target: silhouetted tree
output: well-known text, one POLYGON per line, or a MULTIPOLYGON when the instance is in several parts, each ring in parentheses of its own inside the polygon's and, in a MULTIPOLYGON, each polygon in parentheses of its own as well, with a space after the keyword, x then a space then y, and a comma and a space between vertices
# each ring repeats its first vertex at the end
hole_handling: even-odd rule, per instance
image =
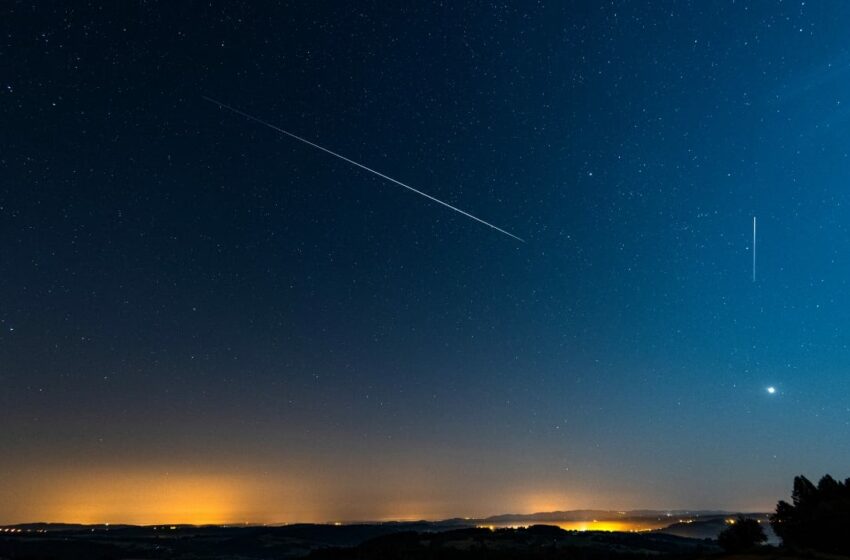
POLYGON ((767 538, 761 526, 757 520, 743 517, 739 517, 718 535, 718 543, 722 548, 728 552, 737 552, 749 549, 758 544, 765 542, 767 538))
POLYGON ((803 476, 795 477, 791 504, 781 500, 777 505, 776 512, 771 517, 771 526, 786 546, 844 554, 850 554, 850 478, 843 482, 837 481, 827 474, 820 481, 817 486, 803 476))

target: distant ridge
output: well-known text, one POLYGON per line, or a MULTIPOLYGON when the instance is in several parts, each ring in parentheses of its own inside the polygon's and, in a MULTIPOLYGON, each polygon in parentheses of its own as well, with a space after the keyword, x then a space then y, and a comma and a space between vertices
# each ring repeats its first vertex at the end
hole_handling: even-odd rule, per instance
POLYGON ((731 516, 738 513, 721 510, 604 510, 585 509, 587 510, 570 510, 532 513, 528 514, 501 514, 479 519, 483 522, 505 522, 517 520, 534 521, 591 521, 595 519, 616 520, 643 519, 671 519, 671 523, 676 521, 671 518, 685 517, 731 516))

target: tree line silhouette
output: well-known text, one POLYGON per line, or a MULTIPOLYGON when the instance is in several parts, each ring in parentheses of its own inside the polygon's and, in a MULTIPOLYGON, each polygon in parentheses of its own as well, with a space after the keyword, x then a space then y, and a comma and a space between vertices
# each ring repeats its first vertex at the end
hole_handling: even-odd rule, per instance
MULTIPOLYGON (((791 504, 783 500, 778 502, 775 513, 770 516, 770 524, 776 534, 782 541, 783 546, 793 549, 818 551, 836 554, 850 555, 850 477, 841 483, 829 475, 825 475, 816 485, 802 475, 794 478, 791 504)), ((718 544, 729 552, 737 552, 749 549, 767 540, 761 525, 754 519, 739 517, 718 536, 718 544)))
POLYGON ((782 540, 785 546, 804 549, 810 549, 839 554, 850 554, 850 477, 842 482, 836 480, 829 475, 825 475, 816 486, 804 476, 795 477, 792 495, 792 504, 781 500, 777 505, 776 512, 770 517, 771 525, 774 531, 782 540))

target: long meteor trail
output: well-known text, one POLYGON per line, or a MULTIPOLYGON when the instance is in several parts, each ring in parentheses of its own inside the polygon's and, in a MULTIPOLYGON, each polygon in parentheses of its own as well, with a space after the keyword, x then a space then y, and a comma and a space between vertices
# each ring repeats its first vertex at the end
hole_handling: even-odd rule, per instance
POLYGON ((523 239, 515 235, 445 202, 395 179, 348 158, 263 120, 207 96, 203 96, 204 99, 222 108, 270 128, 289 137, 322 151, 395 184, 405 188, 428 199, 476 221, 525 244, 523 239))

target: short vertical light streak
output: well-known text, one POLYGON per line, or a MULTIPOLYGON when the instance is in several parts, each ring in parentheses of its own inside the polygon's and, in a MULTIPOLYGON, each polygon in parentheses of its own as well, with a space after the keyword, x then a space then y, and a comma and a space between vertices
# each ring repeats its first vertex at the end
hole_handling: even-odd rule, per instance
POLYGON ((753 218, 753 244, 752 267, 752 280, 755 284, 756 280, 756 258, 757 238, 756 234, 757 230, 757 223, 755 215, 753 218))

